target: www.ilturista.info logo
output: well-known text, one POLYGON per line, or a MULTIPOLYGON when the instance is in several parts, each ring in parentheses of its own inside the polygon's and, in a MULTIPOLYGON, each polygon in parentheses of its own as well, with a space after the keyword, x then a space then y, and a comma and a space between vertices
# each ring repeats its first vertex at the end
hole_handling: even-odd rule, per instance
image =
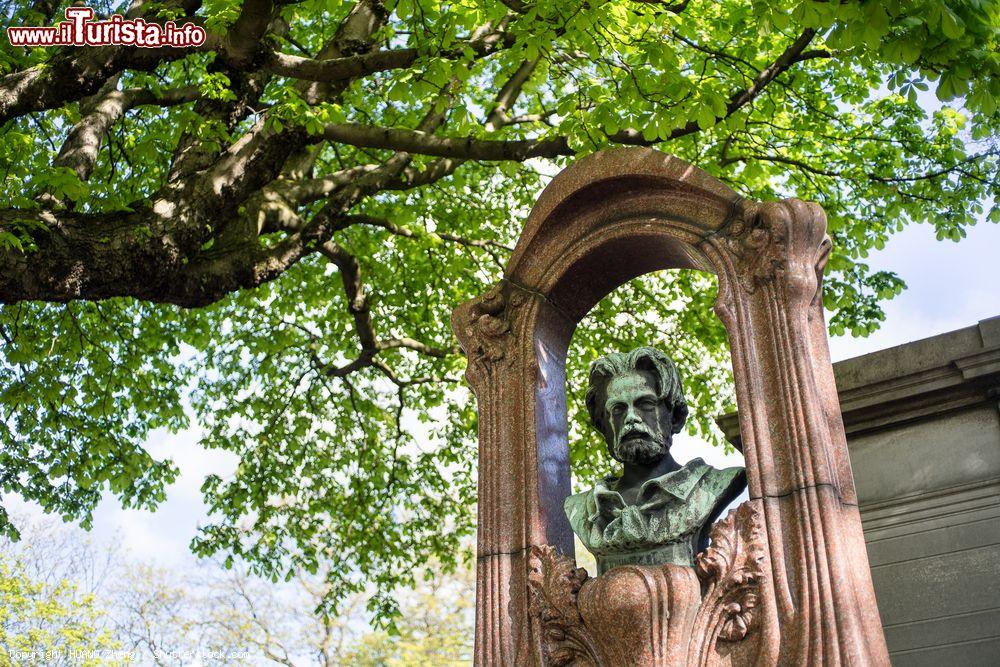
POLYGON ((7 26, 7 36, 12 46, 19 47, 124 45, 146 48, 171 47, 190 47, 204 44, 207 32, 200 26, 190 23, 178 26, 171 20, 163 24, 148 22, 141 18, 127 19, 117 13, 102 21, 93 21, 94 9, 87 7, 74 6, 65 9, 66 20, 53 27, 31 26, 7 26))

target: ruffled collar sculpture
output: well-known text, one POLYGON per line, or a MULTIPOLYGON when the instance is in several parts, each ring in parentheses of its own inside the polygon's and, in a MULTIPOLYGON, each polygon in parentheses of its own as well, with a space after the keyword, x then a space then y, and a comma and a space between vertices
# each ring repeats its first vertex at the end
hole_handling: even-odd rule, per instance
POLYGON ((616 489, 619 478, 607 477, 597 483, 593 489, 568 497, 564 505, 571 525, 583 544, 597 558, 598 572, 603 573, 613 567, 628 564, 672 564, 694 566, 694 555, 705 548, 701 545, 706 529, 743 484, 743 469, 737 467, 720 470, 706 464, 697 457, 677 470, 643 482, 635 504, 627 504, 616 489))

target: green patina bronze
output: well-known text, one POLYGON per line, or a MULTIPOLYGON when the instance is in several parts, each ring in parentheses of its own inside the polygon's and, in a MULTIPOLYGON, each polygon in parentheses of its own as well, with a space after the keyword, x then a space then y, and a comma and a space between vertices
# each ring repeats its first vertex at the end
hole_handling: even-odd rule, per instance
POLYGON ((641 347, 627 353, 612 353, 599 359, 591 366, 586 401, 592 424, 602 434, 612 457, 623 465, 622 476, 601 479, 592 490, 568 497, 564 506, 572 528, 589 551, 595 555, 600 573, 625 564, 673 564, 693 566, 695 554, 706 547, 708 529, 721 511, 745 486, 744 468, 715 469, 697 458, 681 466, 670 456, 671 437, 683 427, 688 412, 679 373, 667 355, 652 347, 641 347))

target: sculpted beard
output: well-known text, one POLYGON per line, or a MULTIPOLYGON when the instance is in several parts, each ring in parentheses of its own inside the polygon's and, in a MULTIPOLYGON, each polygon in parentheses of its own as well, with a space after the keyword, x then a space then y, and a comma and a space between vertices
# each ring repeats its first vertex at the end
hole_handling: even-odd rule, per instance
POLYGON ((619 461, 635 465, 649 465, 657 462, 667 453, 668 447, 666 442, 660 433, 651 433, 645 428, 641 426, 634 426, 622 431, 615 446, 615 454, 619 461))

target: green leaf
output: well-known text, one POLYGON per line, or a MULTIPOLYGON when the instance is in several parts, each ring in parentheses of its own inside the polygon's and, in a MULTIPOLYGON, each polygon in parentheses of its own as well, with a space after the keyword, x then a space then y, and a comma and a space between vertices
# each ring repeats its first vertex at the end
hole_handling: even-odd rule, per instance
POLYGON ((949 8, 945 5, 942 5, 941 20, 941 28, 944 35, 950 39, 958 39, 963 35, 965 30, 963 21, 949 8))
POLYGON ((698 127, 703 130, 706 130, 712 127, 716 121, 716 117, 711 107, 709 106, 701 106, 698 112, 697 119, 698 127))
POLYGON ((9 232, 4 231, 0 231, 0 248, 12 249, 20 252, 24 252, 24 248, 22 242, 17 236, 9 232))

